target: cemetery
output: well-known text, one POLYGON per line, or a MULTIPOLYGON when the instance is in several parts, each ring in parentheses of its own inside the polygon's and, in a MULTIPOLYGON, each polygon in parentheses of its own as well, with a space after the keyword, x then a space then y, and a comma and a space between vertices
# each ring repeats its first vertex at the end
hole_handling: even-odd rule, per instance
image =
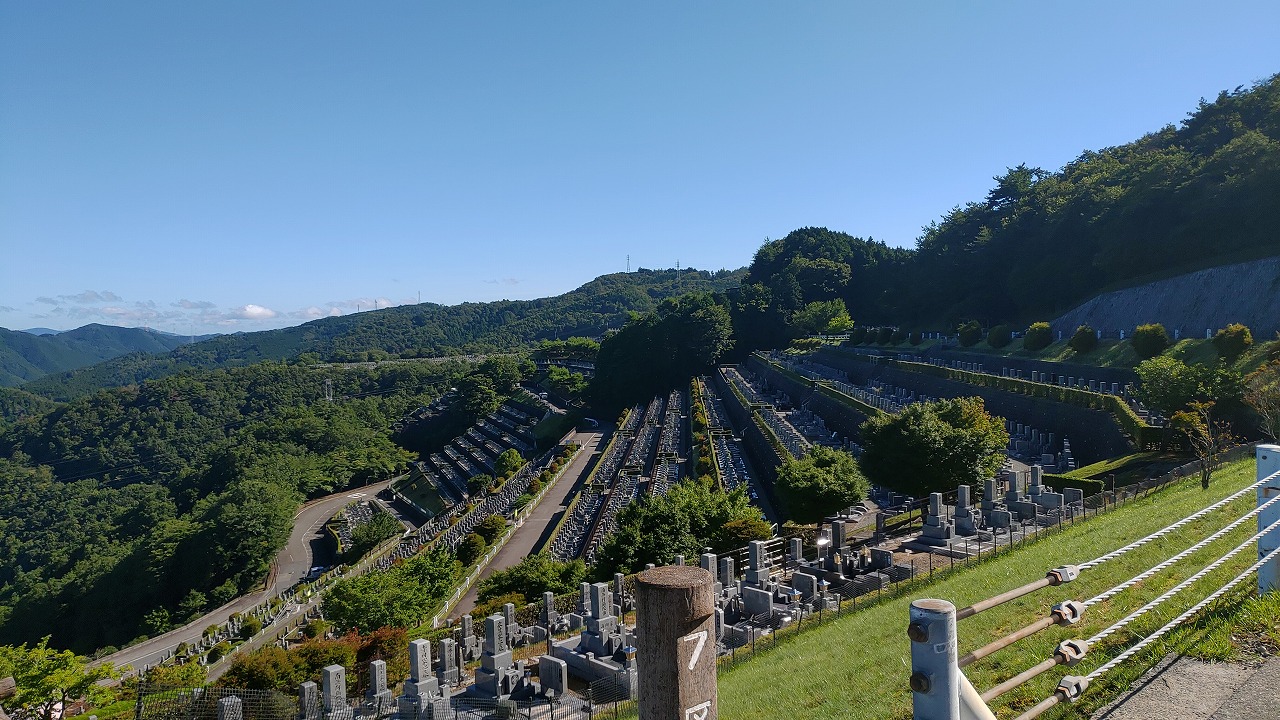
POLYGON ((547 413, 517 400, 508 400, 492 413, 482 418, 438 452, 432 453, 425 460, 412 463, 409 476, 393 485, 392 491, 428 520, 451 513, 458 505, 466 503, 472 497, 466 482, 472 477, 483 474, 494 475, 494 461, 503 452, 512 448, 526 458, 533 452, 535 443, 534 429, 547 413))

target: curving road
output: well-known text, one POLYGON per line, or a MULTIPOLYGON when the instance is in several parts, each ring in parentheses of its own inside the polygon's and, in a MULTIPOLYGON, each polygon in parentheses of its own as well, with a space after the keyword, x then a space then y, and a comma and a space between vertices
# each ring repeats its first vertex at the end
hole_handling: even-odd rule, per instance
POLYGON ((354 489, 350 489, 311 501, 301 506, 294 519, 294 526, 287 544, 278 554, 269 582, 264 589, 242 596, 183 626, 103 658, 98 662, 111 662, 118 667, 128 665, 136 670, 162 662, 181 642, 192 643, 198 640, 207 626, 224 623, 231 614, 244 612, 291 587, 304 577, 316 562, 316 558, 325 558, 323 524, 344 506, 352 501, 366 499, 373 500, 377 493, 391 484, 392 479, 354 489))

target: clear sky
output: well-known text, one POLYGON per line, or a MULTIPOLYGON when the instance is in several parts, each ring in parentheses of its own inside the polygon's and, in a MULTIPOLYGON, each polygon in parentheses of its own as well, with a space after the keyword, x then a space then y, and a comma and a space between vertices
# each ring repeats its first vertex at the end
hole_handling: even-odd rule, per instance
POLYGON ((1121 144, 1184 117, 1200 100, 1280 72, 1280 2, 1254 2, 647 2, 33 2, 0 0, 0 326, 70 328, 94 321, 196 333, 273 328, 378 304, 532 298, 564 292, 604 273, 639 267, 737 268, 747 264, 760 242, 812 224, 911 247, 922 227, 956 205, 984 197, 994 175, 1022 162, 1054 171, 1085 150, 1121 144))

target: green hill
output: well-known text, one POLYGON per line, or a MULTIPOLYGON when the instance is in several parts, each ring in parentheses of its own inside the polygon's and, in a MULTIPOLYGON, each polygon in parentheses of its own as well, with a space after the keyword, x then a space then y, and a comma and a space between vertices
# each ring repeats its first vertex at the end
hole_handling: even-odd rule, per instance
POLYGON ((92 324, 57 334, 39 335, 0 328, 0 386, 13 386, 51 374, 77 369, 131 353, 155 354, 168 352, 189 342, 188 338, 166 334, 142 328, 129 328, 92 324))
POLYGON ((796 312, 811 302, 840 298, 859 324, 887 324, 911 329, 952 330, 960 319, 1020 325, 1057 316, 1102 292, 1211 267, 1276 255, 1280 209, 1280 75, 1247 89, 1221 93, 1213 102, 1202 102, 1178 126, 1168 125, 1126 145, 1085 152, 1056 173, 1021 165, 999 175, 987 197, 953 209, 925 228, 913 250, 896 250, 880 243, 821 228, 804 228, 761 247, 734 297, 733 312, 740 339, 752 348, 776 345, 778 339, 798 333, 792 326, 796 312))
POLYGON ((351 362, 402 357, 429 357, 465 353, 480 353, 521 348, 544 339, 602 335, 606 329, 621 327, 630 313, 653 310, 662 299, 688 292, 724 291, 738 284, 742 271, 643 270, 601 276, 561 296, 522 301, 502 301, 453 305, 418 304, 325 319, 283 329, 221 336, 181 347, 165 355, 130 354, 101 364, 29 383, 24 389, 56 399, 78 397, 102 388, 120 386, 172 374, 185 369, 244 366, 263 360, 289 360, 307 354, 315 361, 351 362))

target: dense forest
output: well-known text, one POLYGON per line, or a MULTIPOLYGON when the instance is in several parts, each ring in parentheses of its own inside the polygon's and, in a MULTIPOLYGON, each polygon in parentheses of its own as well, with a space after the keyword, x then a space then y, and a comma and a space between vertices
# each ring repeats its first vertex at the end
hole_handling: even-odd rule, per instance
POLYGON ((1168 126, 1128 144, 1084 153, 1056 173, 1019 165, 998 176, 987 198, 957 207, 924 228, 914 250, 901 250, 827 229, 805 228, 761 247, 739 289, 730 292, 738 349, 776 346, 798 331, 791 325, 794 314, 809 303, 840 298, 856 322, 950 331, 961 321, 1028 323, 1052 318, 1102 291, 1236 261, 1280 254, 1274 228, 1280 226, 1280 75, 1250 88, 1221 93, 1213 102, 1203 101, 1178 127, 1168 126))
POLYGON ((66 332, 40 336, 0 328, 0 386, 15 385, 51 374, 72 370, 131 353, 150 354, 166 353, 193 340, 185 336, 177 336, 140 328, 128 328, 95 324, 90 324, 66 332))
POLYGON ((87 651, 162 632, 255 587, 287 538, 298 503, 306 498, 384 478, 404 467, 411 455, 390 440, 391 427, 404 413, 435 398, 466 377, 472 366, 459 362, 417 363, 329 369, 265 362, 242 368, 188 373, 91 395, 15 424, 0 439, 0 644, 15 644, 52 634, 54 645, 87 651), (332 384, 334 401, 325 401, 325 381, 332 384))
POLYGON ((299 357, 309 361, 340 362, 379 360, 395 357, 427 357, 514 350, 545 340, 575 336, 598 337, 608 329, 621 327, 630 313, 652 311, 665 298, 688 292, 721 291, 737 285, 742 271, 643 270, 601 276, 568 293, 558 296, 525 301, 501 301, 447 306, 424 303, 313 321, 299 326, 275 330, 220 336, 160 355, 131 354, 77 371, 50 376, 27 384, 24 389, 62 401, 107 387, 114 387, 169 375, 186 369, 241 366, 264 360, 288 360, 299 357))

